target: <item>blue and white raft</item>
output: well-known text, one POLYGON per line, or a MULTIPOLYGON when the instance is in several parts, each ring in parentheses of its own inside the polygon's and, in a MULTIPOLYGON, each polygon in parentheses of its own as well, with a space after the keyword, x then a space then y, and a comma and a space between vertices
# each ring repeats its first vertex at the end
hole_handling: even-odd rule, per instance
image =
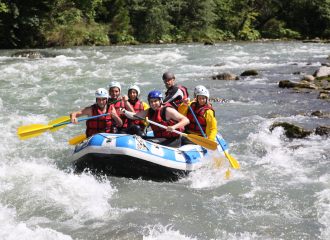
MULTIPOLYGON (((73 159, 76 171, 80 172, 85 170, 89 170, 104 173, 113 176, 133 178, 174 181, 203 166, 203 157, 210 155, 212 151, 204 148, 198 145, 189 144, 176 148, 168 147, 145 140, 140 137, 135 135, 117 134, 98 133, 86 139, 76 146, 73 155, 73 159)), ((217 143, 222 142, 222 148, 219 144, 216 151, 220 153, 216 155, 225 158, 224 150, 228 150, 227 144, 223 139, 221 135, 217 133, 217 143)))

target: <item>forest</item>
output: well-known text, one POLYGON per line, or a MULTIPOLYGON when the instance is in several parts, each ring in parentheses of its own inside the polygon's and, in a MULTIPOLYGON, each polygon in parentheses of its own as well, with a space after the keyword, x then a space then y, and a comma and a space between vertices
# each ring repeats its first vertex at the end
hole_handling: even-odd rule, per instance
POLYGON ((167 42, 165 43, 198 42, 206 41, 211 42, 233 40, 251 41, 262 38, 300 39, 317 37, 324 39, 330 39, 330 0, 0 0, 0 48, 25 48, 59 46, 94 45, 129 44, 167 42))

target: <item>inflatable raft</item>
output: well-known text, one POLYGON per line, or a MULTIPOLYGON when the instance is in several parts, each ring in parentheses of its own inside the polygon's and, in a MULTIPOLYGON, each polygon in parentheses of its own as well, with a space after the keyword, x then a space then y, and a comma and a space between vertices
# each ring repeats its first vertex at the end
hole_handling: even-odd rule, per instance
MULTIPOLYGON (((76 146, 73 155, 73 159, 76 171, 80 172, 85 170, 89 170, 104 173, 113 176, 159 180, 165 180, 174 181, 180 178, 199 168, 203 165, 204 157, 209 155, 212 151, 197 145, 190 144, 175 148, 168 147, 145 140, 138 136, 134 135, 98 133, 88 138, 76 146)), ((224 150, 228 150, 227 144, 219 133, 217 136, 217 142, 220 143, 215 151, 225 157, 224 150)))

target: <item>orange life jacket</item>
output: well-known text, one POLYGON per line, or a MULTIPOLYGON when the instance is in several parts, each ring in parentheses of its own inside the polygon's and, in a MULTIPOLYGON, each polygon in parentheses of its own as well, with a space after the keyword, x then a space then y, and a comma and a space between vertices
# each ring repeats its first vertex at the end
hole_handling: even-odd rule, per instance
MULTIPOLYGON (((133 108, 135 112, 136 113, 144 111, 143 102, 139 100, 134 104, 129 100, 129 101, 133 108)), ((146 129, 145 128, 145 125, 143 124, 141 120, 134 120, 127 118, 128 121, 127 122, 128 125, 135 124, 135 125, 139 125, 142 130, 146 129)))
MULTIPOLYGON (((170 120, 166 120, 166 108, 171 106, 166 106, 164 107, 160 107, 155 111, 151 108, 149 108, 148 114, 148 118, 152 121, 153 121, 167 127, 175 125, 177 122, 178 121, 170 120)), ((179 134, 172 132, 166 131, 166 128, 161 128, 155 125, 151 124, 151 127, 154 133, 154 137, 159 138, 168 138, 180 136, 179 134)), ((180 128, 175 130, 182 132, 184 131, 184 127, 182 127, 180 128)))
MULTIPOLYGON (((86 127, 87 125, 86 132, 86 136, 88 137, 96 133, 100 132, 113 133, 113 129, 112 128, 113 124, 112 120, 112 116, 109 114, 110 115, 100 117, 98 118, 91 119, 86 121, 86 127)), ((93 111, 93 115, 92 116, 102 115, 105 113, 102 113, 97 104, 93 104, 95 105, 91 105, 93 111)), ((106 113, 110 113, 110 109, 108 105, 106 113)))
MULTIPOLYGON (((116 110, 117 114, 121 119, 123 123, 122 129, 123 128, 127 128, 127 118, 125 114, 120 114, 119 111, 120 108, 125 108, 125 105, 123 101, 119 101, 119 102, 114 103, 116 104, 111 104, 110 106, 112 105, 116 110)), ((120 127, 118 127, 120 126, 114 122, 114 126, 118 128, 122 128, 120 127)), ((109 97, 108 102, 109 103, 113 102, 112 101, 109 97)), ((119 100, 121 100, 121 98, 116 99, 119 100)))
MULTIPOLYGON (((210 104, 206 104, 206 105, 196 109, 197 104, 198 103, 194 102, 190 105, 201 127, 205 134, 206 126, 206 122, 203 116, 206 110, 211 110, 214 112, 215 112, 213 108, 210 104)), ((187 116, 187 117, 190 121, 190 122, 186 127, 186 129, 196 133, 202 135, 202 132, 201 132, 199 127, 195 120, 195 119, 190 110, 189 109, 187 116)))

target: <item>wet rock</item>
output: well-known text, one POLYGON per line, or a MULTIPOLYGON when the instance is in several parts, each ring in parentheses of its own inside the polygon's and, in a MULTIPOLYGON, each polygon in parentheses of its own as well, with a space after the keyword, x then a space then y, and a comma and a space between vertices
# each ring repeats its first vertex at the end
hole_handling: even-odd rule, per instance
POLYGON ((325 88, 324 86, 324 90, 330 90, 330 84, 328 84, 325 88))
POLYGON ((210 42, 205 42, 204 45, 216 45, 214 43, 210 42))
POLYGON ((318 78, 319 77, 328 77, 326 76, 330 75, 330 67, 326 67, 324 66, 316 70, 314 74, 313 75, 313 76, 318 78))
POLYGON ((303 75, 308 74, 306 72, 298 71, 291 74, 296 75, 303 75))
POLYGON ((317 135, 319 135, 324 136, 324 135, 328 137, 329 135, 330 137, 330 126, 320 126, 316 128, 315 133, 317 135))
POLYGON ((298 83, 299 82, 294 82, 287 80, 283 80, 279 82, 279 87, 282 88, 302 88, 317 89, 317 87, 313 84, 304 82, 298 83))
POLYGON ((305 40, 301 42, 305 43, 320 43, 323 41, 319 40, 305 40))
POLYGON ((246 70, 239 76, 253 76, 258 75, 258 72, 255 70, 246 70))
POLYGON ((239 77, 237 75, 229 73, 221 73, 217 75, 212 77, 214 81, 215 80, 217 79, 220 80, 239 80, 239 77))
POLYGON ((23 52, 18 52, 14 54, 11 55, 11 57, 16 57, 33 58, 49 58, 56 57, 56 55, 54 55, 46 53, 42 53, 35 51, 27 51, 23 52))
POLYGON ((158 39, 157 44, 165 44, 165 42, 161 40, 159 40, 158 39))
POLYGON ((285 131, 286 136, 289 138, 303 138, 310 135, 310 134, 314 132, 310 130, 306 130, 299 126, 286 122, 276 122, 269 127, 269 130, 272 131, 277 127, 283 127, 285 131))
POLYGON ((313 112, 310 114, 313 116, 319 116, 323 115, 323 112, 321 110, 318 110, 313 112))
POLYGON ((330 59, 330 55, 329 55, 327 59, 330 59))
POLYGON ((321 63, 322 66, 330 67, 330 63, 328 62, 326 63, 321 63))
POLYGON ((316 80, 315 79, 312 75, 311 75, 306 75, 301 79, 309 82, 316 80))
POLYGON ((312 62, 309 62, 305 65, 312 65, 312 62))
POLYGON ((330 94, 328 93, 320 92, 320 93, 317 98, 318 99, 330 99, 330 94))
POLYGON ((219 64, 215 64, 211 66, 219 66, 217 67, 221 66, 224 66, 226 64, 224 63, 217 63, 219 64))
POLYGON ((208 100, 211 102, 229 102, 229 100, 227 99, 215 97, 213 97, 208 100))

